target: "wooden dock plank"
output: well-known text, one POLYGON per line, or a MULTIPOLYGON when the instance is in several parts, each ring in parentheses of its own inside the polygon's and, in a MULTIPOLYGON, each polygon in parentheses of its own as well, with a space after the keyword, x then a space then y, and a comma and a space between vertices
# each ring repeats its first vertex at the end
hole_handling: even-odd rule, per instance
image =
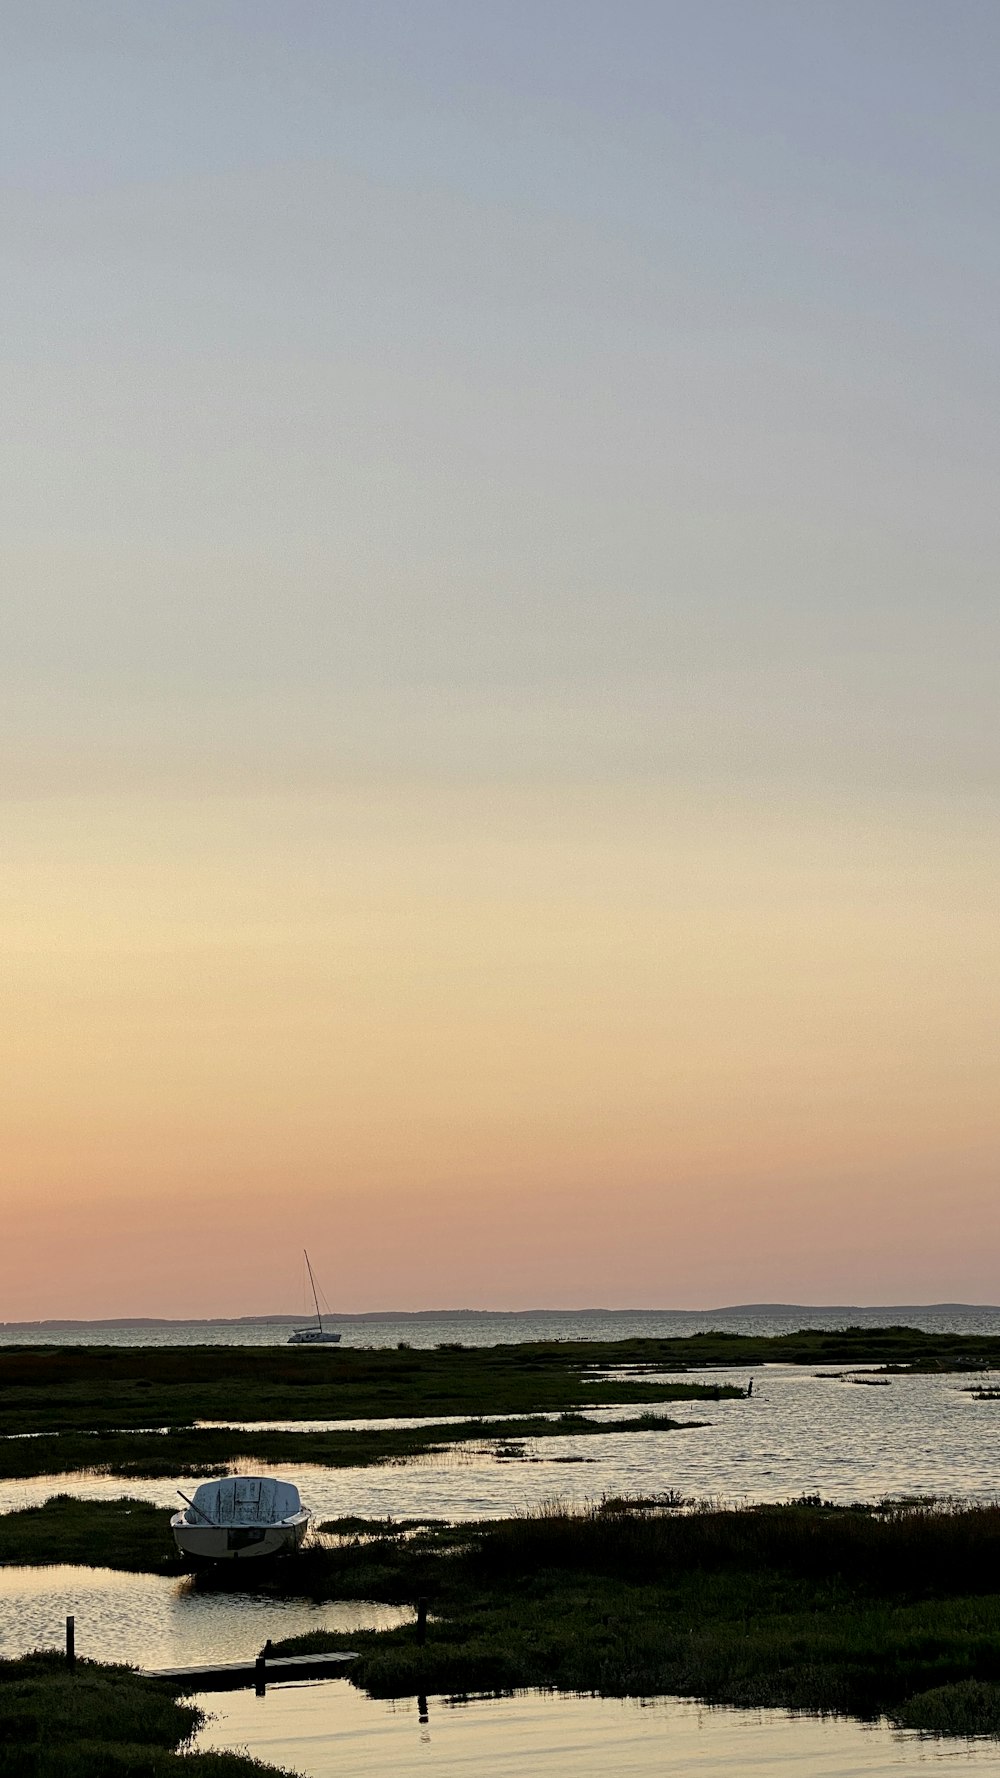
POLYGON ((192 1691, 240 1688, 295 1679, 332 1678, 341 1674, 345 1665, 358 1657, 354 1651, 272 1657, 231 1662, 217 1662, 198 1666, 143 1670, 146 1677, 184 1684, 192 1691))

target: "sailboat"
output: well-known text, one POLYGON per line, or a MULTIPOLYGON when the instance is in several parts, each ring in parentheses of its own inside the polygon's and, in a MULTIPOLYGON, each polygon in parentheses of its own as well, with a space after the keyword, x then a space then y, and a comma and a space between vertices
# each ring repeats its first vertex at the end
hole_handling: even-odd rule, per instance
POLYGON ((319 1302, 317 1289, 308 1253, 304 1250, 305 1263, 314 1300, 317 1324, 295 1329, 289 1337, 288 1343, 297 1344, 336 1344, 340 1342, 341 1336, 339 1332, 325 1328, 319 1302))

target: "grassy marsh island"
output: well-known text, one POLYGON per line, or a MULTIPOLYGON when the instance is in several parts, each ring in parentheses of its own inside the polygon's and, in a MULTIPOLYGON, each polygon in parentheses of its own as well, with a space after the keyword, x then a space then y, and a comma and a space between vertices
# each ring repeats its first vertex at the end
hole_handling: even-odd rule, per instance
POLYGON ((339 1420, 550 1413, 592 1407, 712 1399, 741 1393, 731 1385, 685 1383, 682 1372, 703 1362, 742 1363, 738 1357, 708 1361, 695 1351, 681 1352, 688 1342, 631 1341, 602 1343, 558 1342, 479 1348, 400 1349, 277 1347, 14 1347, 0 1348, 0 1408, 7 1433, 42 1433, 187 1427, 200 1422, 339 1420), (655 1383, 602 1375, 623 1365, 681 1373, 655 1383))
POLYGON ((0 1348, 0 1480, 86 1471, 138 1478, 178 1474, 205 1475, 249 1465, 306 1464, 353 1468, 416 1457, 467 1441, 507 1443, 533 1438, 646 1430, 671 1431, 702 1422, 659 1413, 660 1404, 696 1405, 742 1396, 744 1390, 730 1382, 691 1382, 678 1375, 655 1382, 606 1375, 619 1361, 636 1362, 636 1343, 561 1344, 470 1349, 400 1350, 214 1347, 208 1348, 0 1348), (451 1425, 301 1428, 295 1423, 427 1417, 457 1416, 451 1425), (641 1417, 594 1421, 584 1409, 629 1405, 646 1410, 641 1417), (268 1420, 286 1423, 280 1428, 257 1427, 268 1420))
MULTIPOLYGON (((603 1422, 569 1412, 552 1419, 471 1420, 427 1428, 374 1428, 361 1431, 247 1431, 179 1426, 160 1433, 127 1432, 69 1433, 0 1442, 0 1480, 85 1472, 136 1478, 181 1474, 196 1478, 256 1466, 307 1464, 335 1468, 368 1466, 432 1454, 452 1445, 474 1441, 514 1453, 525 1438, 611 1434, 628 1431, 674 1431, 704 1424, 696 1420, 679 1421, 658 1413, 645 1413, 603 1422)), ((742 1390, 729 1389, 727 1395, 742 1395, 742 1390)))
POLYGON ((750 1372, 765 1363, 879 1366, 880 1377, 844 1377, 845 1382, 888 1382, 896 1374, 1000 1369, 1000 1338, 928 1333, 897 1327, 794 1332, 769 1338, 712 1332, 679 1338, 596 1342, 550 1342, 477 1348, 450 1345, 432 1349, 185 1347, 0 1347, 0 1480, 86 1471, 138 1478, 184 1473, 195 1477, 249 1465, 306 1464, 353 1468, 425 1455, 462 1442, 678 1429, 704 1422, 672 1418, 659 1410, 669 1404, 691 1406, 743 1395, 745 1387, 728 1379, 689 1381, 686 1372, 717 1368, 750 1372), (645 1409, 645 1416, 594 1421, 588 1408, 645 1409), (454 1416, 452 1425, 391 1426, 391 1419, 454 1416), (353 1419, 377 1422, 358 1430, 342 1423, 353 1419), (308 1430, 303 1422, 328 1422, 322 1430, 308 1430))
POLYGON ((81 1661, 71 1674, 58 1654, 37 1653, 16 1661, 0 1660, 0 1778, 282 1778, 277 1769, 236 1753, 186 1753, 184 1745, 203 1720, 198 1709, 179 1700, 164 1682, 146 1679, 129 1669, 81 1661))
POLYGON ((123 1496, 114 1500, 90 1501, 61 1493, 40 1504, 0 1515, 0 1565, 72 1564, 151 1573, 182 1572, 182 1565, 169 1525, 169 1512, 149 1502, 123 1496))
MULTIPOLYGON (((766 1363, 876 1365, 886 1374, 1000 1369, 1000 1337, 940 1334, 896 1327, 796 1332, 767 1338, 712 1332, 679 1338, 596 1342, 545 1342, 474 1349, 451 1345, 432 1349, 188 1347, 0 1347, 0 1473, 8 1476, 53 1473, 75 1465, 72 1439, 58 1448, 55 1437, 105 1435, 101 1464, 118 1471, 128 1449, 136 1474, 164 1473, 177 1465, 165 1459, 167 1440, 192 1439, 181 1458, 201 1465, 249 1454, 273 1460, 365 1464, 387 1456, 406 1456, 443 1440, 482 1436, 482 1416, 581 1414, 590 1408, 715 1401, 745 1392, 733 1382, 687 1381, 685 1372, 715 1368, 751 1370, 766 1363), (449 1415, 468 1423, 460 1428, 377 1428, 355 1431, 253 1433, 253 1450, 233 1437, 243 1423, 410 1419, 449 1415), (317 1454, 298 1443, 293 1451, 265 1440, 309 1439, 317 1454), (14 1434, 25 1440, 22 1452, 8 1447, 14 1434), (154 1456, 161 1466, 155 1473, 142 1466, 154 1456)), ((82 1467, 94 1465, 93 1445, 82 1446, 82 1467)))
MULTIPOLYGON (((680 1511, 673 1505, 610 1499, 588 1510, 551 1512, 495 1522, 402 1532, 377 1520, 333 1550, 315 1550, 276 1571, 270 1584, 322 1597, 428 1598, 433 1619, 423 1646, 413 1626, 341 1637, 316 1633, 279 1644, 275 1652, 315 1652, 351 1646, 361 1653, 348 1676, 375 1696, 502 1691, 535 1686, 633 1696, 673 1694, 736 1706, 776 1706, 847 1714, 945 1734, 1000 1734, 1000 1508, 897 1503, 843 1509, 813 1502, 735 1510, 680 1511)), ((205 1585, 229 1585, 229 1576, 208 1576, 205 1585)))
MULTIPOLYGON (((617 1696, 679 1695, 722 1705, 834 1712, 942 1735, 1000 1735, 1000 1507, 913 1502, 838 1508, 815 1501, 731 1510, 687 1508, 675 1500, 608 1499, 596 1506, 473 1524, 345 1518, 322 1527, 340 1540, 254 1572, 253 1590, 323 1600, 429 1601, 431 1618, 424 1643, 413 1623, 387 1631, 315 1632, 274 1644, 273 1654, 358 1650, 346 1677, 375 1697, 493 1693, 540 1687, 617 1696)), ((0 1756, 0 1778, 90 1778, 90 1774, 250 1778, 268 1771, 236 1755, 185 1755, 178 1750, 196 1722, 191 1706, 177 1703, 168 1684, 84 1661, 71 1676, 55 1654, 0 1663, 0 1736, 15 1744, 0 1756)), ((153 1565, 156 1508, 126 1501, 76 1504, 85 1514, 131 1527, 136 1566, 153 1565)), ((194 1587, 237 1594, 247 1578, 222 1565, 192 1580, 194 1587)))

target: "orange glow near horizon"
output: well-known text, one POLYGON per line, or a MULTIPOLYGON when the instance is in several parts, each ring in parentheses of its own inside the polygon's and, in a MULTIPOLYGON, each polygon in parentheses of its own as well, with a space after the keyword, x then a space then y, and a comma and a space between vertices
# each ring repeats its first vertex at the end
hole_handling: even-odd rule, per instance
POLYGON ((309 1244, 337 1308, 607 1304, 690 1307, 739 1300, 988 1300, 998 1226, 989 1173, 997 1122, 991 1048, 998 944, 977 827, 928 807, 893 829, 872 809, 844 805, 819 817, 789 798, 753 805, 617 787, 472 791, 396 784, 311 795, 150 801, 116 796, 20 803, 9 810, 7 924, 11 939, 2 1055, 9 1091, 4 1152, 5 1239, 0 1267, 5 1319, 134 1314, 237 1314, 297 1307, 298 1249, 309 1244))

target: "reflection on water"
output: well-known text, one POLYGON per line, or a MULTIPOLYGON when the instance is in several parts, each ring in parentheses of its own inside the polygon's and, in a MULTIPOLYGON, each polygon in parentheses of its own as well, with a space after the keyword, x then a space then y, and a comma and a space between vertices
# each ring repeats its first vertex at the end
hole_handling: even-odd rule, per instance
MULTIPOLYGON (((674 1406, 675 1417, 708 1424, 675 1431, 560 1436, 524 1442, 526 1462, 498 1462, 486 1428, 481 1441, 417 1460, 353 1469, 266 1466, 268 1473, 288 1474, 316 1516, 440 1516, 460 1519, 500 1516, 558 1499, 577 1502, 609 1493, 659 1494, 670 1487, 687 1496, 720 1500, 777 1500, 816 1492, 842 1502, 902 1493, 994 1496, 1000 1476, 1000 1402, 978 1401, 967 1391, 967 1375, 893 1376, 889 1388, 864 1388, 798 1367, 766 1366, 755 1372, 753 1397, 674 1406)), ((0 1482, 0 1511, 40 1502, 63 1490, 95 1500, 127 1493, 170 1509, 184 1476, 147 1479, 60 1476, 0 1482)), ((690 1380, 731 1380, 745 1386, 749 1372, 689 1372, 690 1380)), ((1000 1373, 977 1373, 977 1383, 997 1387, 1000 1373)), ((593 1410, 592 1418, 615 1414, 615 1409, 593 1410)))
MULTIPOLYGON (((338 1432, 398 1429, 412 1430, 468 1424, 472 1422, 488 1427, 492 1422, 531 1418, 553 1420, 559 1419, 559 1410, 541 1410, 535 1414, 473 1414, 425 1416, 418 1417, 382 1416, 377 1418, 245 1421, 196 1421, 195 1425, 200 1429, 248 1432, 338 1432)), ((631 1406, 609 1410, 616 1415, 638 1414, 643 1408, 631 1406)), ((596 1417, 598 1410, 588 1410, 596 1417)))
POLYGON ((427 1723, 420 1722, 417 1701, 372 1702, 342 1680, 320 1684, 271 1686, 262 1699, 248 1692, 205 1696, 196 1700, 211 1717, 194 1744, 200 1749, 247 1748, 254 1756, 315 1778, 385 1778, 443 1778, 475 1772, 478 1778, 689 1778, 695 1770, 701 1778, 802 1778, 913 1778, 953 1772, 969 1778, 996 1773, 996 1745, 930 1741, 876 1726, 769 1711, 725 1711, 678 1700, 631 1701, 539 1694, 457 1703, 428 1699, 427 1723))
POLYGON ((0 1655, 9 1659, 33 1648, 63 1645, 66 1615, 76 1616, 76 1649, 80 1657, 156 1668, 252 1658, 269 1636, 273 1641, 325 1627, 347 1632, 364 1628, 389 1628, 412 1619, 410 1608, 361 1601, 317 1605, 309 1601, 276 1599, 248 1590, 235 1595, 194 1592, 189 1581, 69 1566, 0 1568, 0 1655))

